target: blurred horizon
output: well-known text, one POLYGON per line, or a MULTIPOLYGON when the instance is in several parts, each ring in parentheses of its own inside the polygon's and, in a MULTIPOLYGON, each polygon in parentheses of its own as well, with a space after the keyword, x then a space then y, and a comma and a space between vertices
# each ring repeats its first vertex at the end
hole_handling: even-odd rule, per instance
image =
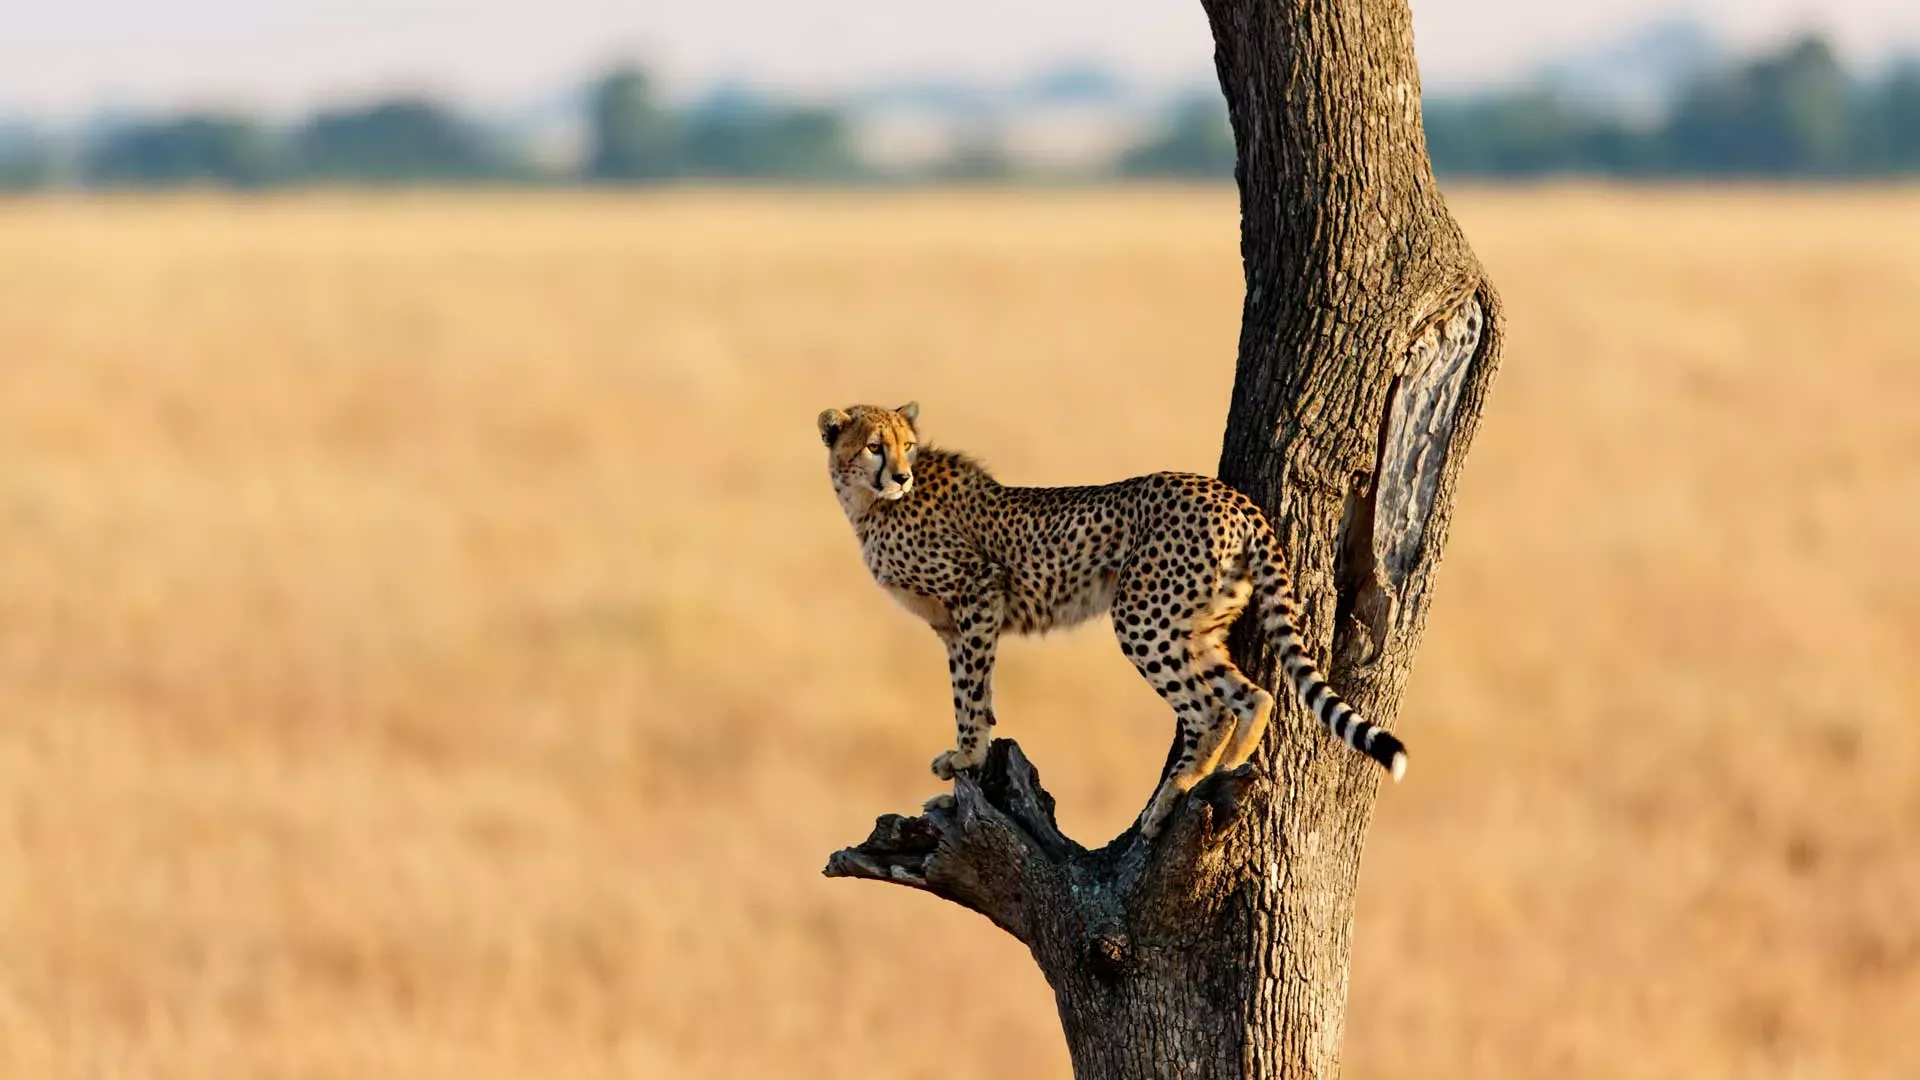
MULTIPOLYGON (((749 86, 784 96, 834 97, 900 82, 1011 83, 1060 67, 1102 67, 1124 80, 1166 89, 1211 80, 1211 43, 1203 12, 1194 0, 1058 0, 1035 10, 1012 0, 987 0, 955 9, 876 10, 856 0, 818 0, 802 7, 759 0, 706 0, 635 9, 598 0, 559 0, 539 7, 443 0, 302 0, 272 5, 245 5, 226 0, 181 0, 160 10, 128 0, 89 0, 22 11, 11 20, 12 54, 0 68, 0 117, 29 115, 71 121, 97 112, 234 108, 287 113, 397 92, 458 98, 486 111, 513 111, 573 94, 580 72, 622 61, 645 63, 672 98, 694 99, 720 86, 749 86)), ((1687 22, 1734 52, 1758 52, 1809 34, 1829 40, 1849 66, 1870 70, 1920 52, 1920 9, 1898 0, 1846 0, 1815 6, 1795 0, 1524 4, 1503 0, 1430 0, 1412 3, 1422 75, 1430 91, 1460 91, 1525 81, 1564 56, 1590 50, 1595 42, 1627 40, 1650 23, 1687 22)))
MULTIPOLYGON (((721 180, 838 183, 1035 180, 1083 182, 1127 178, 1226 180, 1233 174, 1234 147, 1223 101, 1211 74, 1171 82, 1093 60, 1066 60, 1000 80, 924 74, 862 83, 824 99, 743 78, 676 93, 657 68, 616 59, 574 73, 571 90, 504 106, 398 85, 300 112, 276 116, 262 100, 229 107, 170 110, 152 103, 62 120, 56 115, 0 118, 0 191, 209 186, 248 189, 296 185, 652 183, 721 180)), ((1505 83, 1423 90, 1429 153, 1441 175, 1480 177, 1597 176, 1640 178, 1884 178, 1920 175, 1920 56, 1893 53, 1878 65, 1855 59, 1826 34, 1809 33, 1757 49, 1746 47, 1694 16, 1667 16, 1569 50, 1537 55, 1525 72, 1505 83)))

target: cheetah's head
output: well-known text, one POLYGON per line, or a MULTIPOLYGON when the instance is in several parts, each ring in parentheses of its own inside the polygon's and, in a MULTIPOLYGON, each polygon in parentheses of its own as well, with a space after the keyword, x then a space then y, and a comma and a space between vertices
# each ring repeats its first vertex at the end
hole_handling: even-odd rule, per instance
POLYGON ((895 409, 856 404, 847 410, 826 409, 817 418, 818 431, 829 452, 829 469, 837 488, 849 488, 887 501, 898 500, 910 492, 913 482, 912 465, 918 450, 917 403, 910 402, 895 409))

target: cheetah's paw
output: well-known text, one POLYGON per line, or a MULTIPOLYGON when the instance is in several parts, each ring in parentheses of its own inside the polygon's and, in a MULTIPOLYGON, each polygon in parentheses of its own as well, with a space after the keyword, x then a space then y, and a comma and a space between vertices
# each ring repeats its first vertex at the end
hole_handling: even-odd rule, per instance
POLYGON ((1168 781, 1160 787, 1140 821, 1140 835, 1145 840, 1151 841, 1157 836, 1172 813, 1177 803, 1186 793, 1168 781))
POLYGON ((959 749, 948 749, 937 756, 931 763, 931 770, 936 777, 942 780, 951 780, 960 772, 978 767, 986 755, 977 753, 971 754, 959 749))

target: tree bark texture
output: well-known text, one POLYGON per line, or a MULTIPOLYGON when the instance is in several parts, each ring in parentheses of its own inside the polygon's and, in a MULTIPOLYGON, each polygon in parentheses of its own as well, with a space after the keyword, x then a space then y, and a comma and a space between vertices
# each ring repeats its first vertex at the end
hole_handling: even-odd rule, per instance
MULTIPOLYGON (((1457 478, 1498 363, 1500 302, 1441 198, 1426 155, 1407 0, 1204 0, 1238 148, 1246 299, 1219 476, 1261 503, 1287 548, 1302 615, 1301 632, 1334 685, 1364 717, 1391 726, 1425 623, 1457 478)), ((1086 1080, 1165 1078, 1330 1078, 1338 1075, 1355 889, 1379 771, 1328 736, 1290 691, 1276 691, 1275 721, 1252 764, 1201 783, 1151 845, 1131 830, 1094 852, 1061 835, 1038 775, 1013 743, 996 741, 985 767, 919 818, 882 817, 866 843, 833 855, 827 874, 889 880, 923 889, 980 912, 1027 944, 1055 991, 1076 1077, 1086 1080)), ((1245 618, 1232 635, 1235 662, 1269 689, 1280 686, 1277 655, 1245 618)), ((1420 776, 1418 739, 1409 739, 1412 783, 1420 776)))

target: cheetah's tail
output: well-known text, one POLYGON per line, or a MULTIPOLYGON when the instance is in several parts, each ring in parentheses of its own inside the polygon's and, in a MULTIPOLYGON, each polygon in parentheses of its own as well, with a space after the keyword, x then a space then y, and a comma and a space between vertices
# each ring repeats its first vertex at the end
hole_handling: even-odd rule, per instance
POLYGON ((1263 628, 1267 638, 1281 650, 1281 664, 1302 702, 1336 738, 1381 764, 1397 782, 1404 776, 1409 759, 1404 745, 1395 735, 1360 717, 1331 687, 1308 655, 1296 629, 1295 603, 1288 572, 1276 539, 1270 527, 1257 530, 1249 542, 1249 561, 1254 579, 1254 599, 1264 616, 1263 628))

